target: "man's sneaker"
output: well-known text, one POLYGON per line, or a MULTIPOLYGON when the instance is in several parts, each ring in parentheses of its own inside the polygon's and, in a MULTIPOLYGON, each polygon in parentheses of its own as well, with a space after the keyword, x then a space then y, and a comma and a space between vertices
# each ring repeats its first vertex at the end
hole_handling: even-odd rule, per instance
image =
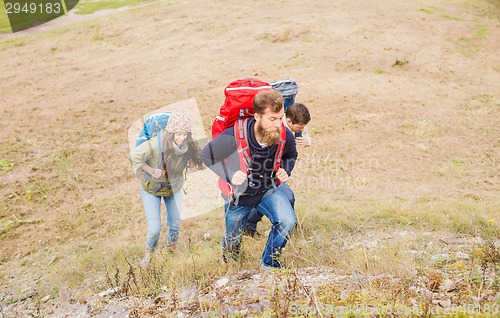
POLYGON ((270 271, 280 269, 280 267, 273 267, 269 265, 264 264, 261 260, 259 270, 261 273, 265 273, 270 271))
POLYGON ((253 230, 248 226, 244 228, 243 235, 250 237, 254 239, 259 240, 263 238, 263 235, 258 232, 259 231, 253 230))
POLYGON ((154 254, 155 250, 153 249, 147 248, 146 251, 145 255, 141 261, 140 262, 140 266, 143 268, 147 268, 149 265, 151 261, 154 256, 154 254))

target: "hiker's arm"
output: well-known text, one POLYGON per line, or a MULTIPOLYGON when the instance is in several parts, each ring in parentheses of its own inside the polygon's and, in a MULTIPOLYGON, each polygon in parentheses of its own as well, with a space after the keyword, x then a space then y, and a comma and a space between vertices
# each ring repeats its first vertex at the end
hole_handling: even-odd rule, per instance
POLYGON ((156 168, 154 168, 146 164, 143 166, 142 167, 142 171, 144 171, 151 175, 151 176, 155 178, 159 178, 165 173, 164 170, 156 168))
POLYGON ((287 132, 286 139, 286 143, 283 156, 282 159, 281 168, 286 171, 289 177, 295 165, 295 164, 298 154, 296 147, 295 140, 295 138, 292 132, 288 131, 287 132))
POLYGON ((277 172, 276 173, 276 177, 282 182, 287 182, 289 179, 289 175, 283 168, 279 168, 277 172))
POLYGON ((200 157, 204 164, 227 182, 232 182, 232 178, 239 169, 239 159, 237 153, 236 143, 234 135, 227 134, 223 133, 205 146, 200 153, 200 157), (225 163, 221 160, 225 157, 227 163, 225 163), (235 166, 235 158, 237 164, 235 166))
POLYGON ((153 150, 149 140, 143 143, 138 147, 133 149, 129 154, 128 158, 132 166, 133 170, 136 175, 140 175, 144 171, 149 172, 143 169, 147 164, 151 168, 148 163, 151 159, 153 155, 153 150))
POLYGON ((302 135, 301 137, 296 137, 296 145, 299 147, 307 147, 311 145, 311 139, 308 130, 307 126, 303 128, 302 135))

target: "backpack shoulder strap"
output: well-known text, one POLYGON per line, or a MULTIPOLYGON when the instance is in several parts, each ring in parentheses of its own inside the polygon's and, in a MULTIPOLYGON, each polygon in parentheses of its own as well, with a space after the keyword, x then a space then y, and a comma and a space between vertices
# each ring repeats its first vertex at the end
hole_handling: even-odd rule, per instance
POLYGON ((281 135, 274 161, 274 166, 273 171, 276 172, 280 167, 282 160, 286 143, 286 128, 282 122, 281 133, 281 135))
POLYGON ((249 118, 242 119, 238 118, 234 125, 234 130, 239 160, 240 160, 240 170, 246 173, 251 163, 251 158, 250 149, 248 145, 247 134, 247 129, 248 131, 247 124, 249 118))
MULTIPOLYGON (((246 173, 251 163, 251 158, 250 149, 248 145, 247 134, 247 124, 249 117, 244 119, 239 119, 235 122, 234 127, 235 135, 240 163, 240 170, 246 173)), ((282 122, 281 130, 281 134, 274 160, 273 171, 276 172, 280 167, 282 160, 286 143, 286 128, 282 122)))
POLYGON ((161 138, 163 134, 163 132, 164 131, 160 130, 157 135, 158 144, 159 158, 158 164, 158 168, 163 169, 163 162, 162 149, 162 145, 161 138))

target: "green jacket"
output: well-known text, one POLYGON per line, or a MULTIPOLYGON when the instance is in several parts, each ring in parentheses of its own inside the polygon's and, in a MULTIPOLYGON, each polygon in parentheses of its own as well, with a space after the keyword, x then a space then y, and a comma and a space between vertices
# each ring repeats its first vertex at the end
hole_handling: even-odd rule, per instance
POLYGON ((175 192, 182 188, 184 180, 184 173, 188 160, 187 153, 180 155, 174 155, 170 163, 167 168, 167 173, 160 178, 156 179, 146 172, 141 169, 146 164, 154 168, 164 169, 158 145, 158 137, 156 136, 145 142, 130 152, 128 157, 135 174, 140 178, 142 188, 153 195, 160 196, 172 196, 174 192, 175 192))

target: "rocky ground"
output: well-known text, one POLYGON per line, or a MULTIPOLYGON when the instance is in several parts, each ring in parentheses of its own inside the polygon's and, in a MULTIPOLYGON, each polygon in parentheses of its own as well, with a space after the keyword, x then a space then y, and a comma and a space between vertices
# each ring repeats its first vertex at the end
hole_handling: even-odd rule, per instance
MULTIPOLYGON (((126 279, 96 295, 90 290, 67 290, 57 299, 39 296, 35 288, 28 288, 17 295, 3 291, 0 296, 3 305, 0 310, 0 317, 114 317, 224 317, 264 315, 285 316, 290 315, 320 316, 375 316, 380 315, 415 316, 456 314, 475 315, 482 313, 488 315, 500 314, 500 292, 493 286, 498 283, 498 267, 485 263, 481 264, 479 253, 493 252, 498 254, 490 256, 499 259, 500 241, 492 242, 494 246, 489 249, 484 248, 486 242, 481 238, 464 235, 458 236, 443 236, 437 241, 420 239, 431 236, 429 233, 417 233, 409 231, 396 231, 384 237, 370 237, 359 243, 367 247, 368 253, 378 254, 379 249, 387 248, 388 242, 404 238, 414 242, 414 248, 400 251, 410 258, 431 260, 427 264, 412 270, 405 276, 377 275, 367 275, 362 272, 348 273, 329 267, 289 268, 268 273, 261 273, 256 270, 243 270, 233 275, 219 277, 207 286, 194 285, 182 288, 162 286, 157 296, 150 298, 137 295, 137 288, 134 284, 134 277, 154 272, 160 268, 141 269, 132 265, 126 279), (473 299, 469 298, 471 289, 475 290, 473 299), (481 307, 485 300, 493 304, 481 307), (437 252, 431 255, 426 255, 430 251, 437 252)), ((352 246, 345 246, 346 251, 356 247, 352 246)))
MULTIPOLYGON (((307 313, 328 316, 334 306, 343 310, 354 304, 365 305, 365 310, 412 310, 468 310, 493 315, 498 301, 498 239, 500 176, 498 172, 500 100, 500 5, 497 0, 388 0, 373 2, 363 0, 242 2, 181 0, 165 1, 19 37, 10 36, 0 42, 0 126, 3 134, 0 143, 0 317, 229 316, 307 313), (299 84, 298 100, 311 108, 313 146, 302 151, 290 183, 297 196, 297 214, 307 235, 297 235, 296 245, 303 248, 286 270, 264 275, 255 272, 260 245, 240 264, 227 271, 218 263, 223 226, 221 211, 209 209, 182 224, 183 237, 202 242, 192 259, 200 272, 209 271, 203 278, 177 284, 173 278, 145 292, 132 278, 146 279, 156 271, 140 271, 135 262, 115 279, 113 268, 142 256, 146 227, 136 181, 127 162, 129 128, 151 110, 192 98, 198 105, 202 129, 207 133, 223 99, 223 89, 232 79, 252 76, 271 81, 293 76, 299 84), (300 257, 306 254, 319 256, 316 263, 300 257), (201 241, 210 229, 211 242, 201 241), (480 231, 490 227, 492 235, 480 231)), ((186 238, 180 251, 191 251, 186 238)))

